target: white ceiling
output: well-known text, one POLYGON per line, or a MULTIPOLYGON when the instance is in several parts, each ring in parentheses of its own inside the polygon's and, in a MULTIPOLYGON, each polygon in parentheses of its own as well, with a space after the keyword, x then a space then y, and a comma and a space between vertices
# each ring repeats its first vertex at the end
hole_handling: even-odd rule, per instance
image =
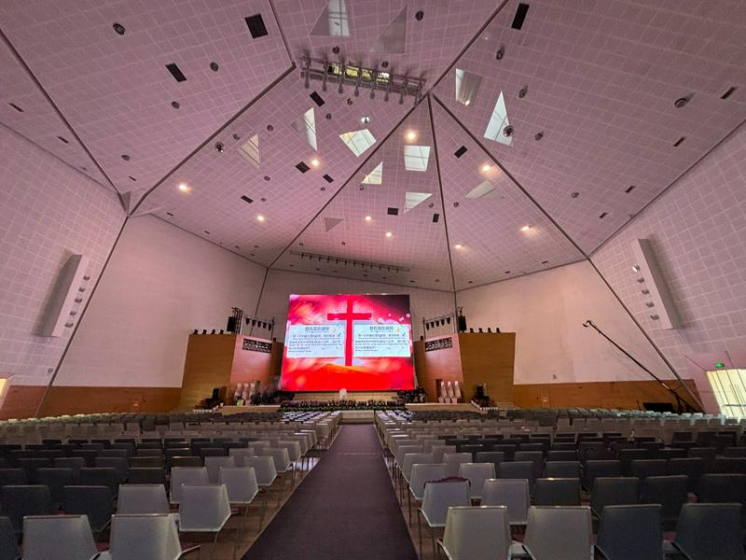
POLYGON ((159 2, 79 0, 71 2, 6 0, 0 7, 0 121, 110 189, 129 196, 132 215, 151 213, 265 266, 442 290, 475 286, 582 260, 746 119, 746 3, 740 1, 532 0, 521 30, 511 28, 519 1, 269 0, 207 2, 172 0, 159 2), (346 88, 341 95, 332 83, 326 92, 316 80, 306 90, 299 68, 303 54, 380 69, 424 79, 427 94, 416 107, 410 97, 403 104, 346 88), (511 146, 483 137, 501 91, 513 131, 511 146), (339 10, 341 3, 348 15, 347 37, 313 34, 327 7, 339 10), (479 90, 467 106, 456 101, 456 69, 480 77, 479 90), (358 157, 348 148, 339 135, 367 128, 377 141, 358 157), (404 146, 431 148, 425 172, 404 168, 404 146), (315 116, 317 151, 291 126, 311 108, 315 116), (237 149, 255 135, 259 140, 260 165, 257 170, 237 149), (244 18, 261 14, 268 35, 253 39, 244 18), (383 183, 361 185, 363 178, 383 162, 383 183), (165 67, 175 62, 188 80, 179 83, 165 67), (479 185, 495 189, 479 199, 466 196, 479 185), (431 195, 406 213, 405 202, 431 195), (325 101, 320 107, 308 96, 315 90, 325 101), (393 38, 379 39, 405 21, 393 38), (673 105, 682 96, 690 100, 682 109, 673 105), (301 161, 311 167, 304 174, 295 167, 301 161), (738 88, 726 100, 720 97, 731 87, 738 88), (124 34, 115 33, 114 23, 124 25, 124 34), (463 145, 468 150, 459 158, 453 154, 463 145), (182 182, 191 188, 187 194, 177 188, 182 182))

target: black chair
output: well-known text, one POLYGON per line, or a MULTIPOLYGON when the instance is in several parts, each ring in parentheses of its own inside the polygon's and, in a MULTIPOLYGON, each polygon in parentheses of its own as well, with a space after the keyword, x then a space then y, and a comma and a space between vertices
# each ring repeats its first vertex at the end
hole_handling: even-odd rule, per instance
POLYGON ((503 462, 498 465, 498 478, 511 479, 525 479, 529 481, 529 486, 531 493, 533 490, 535 481, 534 470, 534 466, 533 462, 527 461, 514 461, 512 462, 503 462))
POLYGON ((746 458, 746 447, 728 447, 724 449, 724 457, 733 457, 746 458))
POLYGON ((666 476, 668 467, 666 460, 658 459, 647 459, 645 460, 636 460, 632 461, 630 472, 631 476, 639 479, 642 486, 646 477, 652 476, 666 476))
POLYGON ((163 456, 135 456, 130 458, 129 463, 130 468, 164 468, 164 461, 163 456))
POLYGON ((635 460, 642 460, 651 458, 651 451, 646 449, 631 448, 629 449, 621 449, 619 453, 619 459, 621 464, 622 476, 628 477, 631 476, 631 463, 635 460))
POLYGON ((682 508, 676 530, 676 536, 672 544, 679 551, 683 553, 688 560, 710 560, 715 559, 746 560, 746 554, 744 550, 744 531, 741 521, 741 512, 742 506, 738 504, 685 504, 682 508))
POLYGON ((13 527, 12 523, 9 517, 0 517, 0 560, 21 560, 21 554, 13 527))
POLYGON ((38 484, 49 487, 53 504, 55 508, 60 508, 64 500, 64 487, 68 485, 73 485, 77 483, 77 478, 73 470, 69 468, 42 468, 37 471, 38 480, 38 484))
POLYGON ((197 456, 175 456, 170 459, 170 468, 179 467, 199 467, 203 466, 203 462, 201 457, 197 456))
POLYGON ((717 457, 714 462, 711 469, 711 473, 732 474, 746 474, 746 458, 734 457, 717 457))
POLYGON ((581 491, 580 480, 577 478, 538 478, 535 483, 533 497, 534 505, 541 506, 581 506, 581 491))
POLYGON ((30 484, 37 484, 37 471, 41 468, 48 468, 52 467, 53 463, 52 459, 48 458, 41 458, 35 457, 33 458, 22 458, 17 460, 17 467, 25 470, 27 478, 30 484))
POLYGON ((126 458, 116 457, 97 457, 94 462, 94 467, 99 468, 112 468, 115 470, 119 484, 123 482, 127 479, 128 465, 126 458))
POLYGON ((495 471, 497 472, 500 463, 505 462, 505 457, 503 452, 495 451, 484 451, 478 452, 476 454, 475 462, 480 463, 491 463, 495 465, 495 471))
POLYGON ((635 505, 640 503, 639 486, 639 480, 636 478, 624 477, 596 477, 591 497, 590 505, 593 514, 600 518, 605 507, 619 505, 635 505))
POLYGON ((0 510, 10 518, 15 534, 20 535, 23 530, 23 517, 31 515, 51 515, 54 511, 50 490, 47 486, 39 485, 9 485, 3 487, 0 496, 0 510))
POLYGON ((25 470, 20 468, 5 468, 0 470, 0 488, 9 485, 24 485, 28 484, 28 479, 25 470))
POLYGON ((687 477, 683 475, 676 476, 650 476, 645 479, 643 483, 642 494, 642 503, 649 504, 659 504, 662 506, 661 511, 661 518, 664 523, 676 523, 682 506, 687 503, 688 493, 687 494, 688 482, 687 477))
POLYGON ((707 471, 708 469, 709 471, 716 458, 717 454, 717 449, 713 447, 697 447, 688 449, 687 453, 687 457, 697 458, 701 458, 705 459, 707 471))
POLYGON ((660 560, 663 556, 663 537, 661 529, 661 506, 657 504, 645 505, 610 505, 604 508, 601 517, 596 545, 597 550, 605 560, 660 560))
POLYGON ((577 461, 578 458, 576 450, 555 450, 553 449, 548 451, 547 456, 547 461, 577 461))
POLYGON ((505 461, 509 462, 514 460, 514 454, 517 448, 517 444, 510 444, 500 443, 502 444, 492 445, 492 451, 497 451, 505 453, 505 461))
POLYGON ((697 494, 699 487, 700 481, 705 472, 706 463, 704 459, 700 458, 695 458, 687 457, 685 458, 676 458, 668 460, 668 466, 667 473, 670 475, 684 475, 688 476, 689 485, 688 490, 697 494))
POLYGON ((544 468, 543 476, 547 478, 575 478, 580 479, 581 475, 581 467, 580 462, 576 460, 564 461, 556 461, 552 460, 546 462, 544 468))
POLYGON ((688 452, 686 449, 676 448, 664 448, 662 449, 654 450, 651 455, 651 459, 659 459, 668 460, 676 458, 686 458, 688 452))
POLYGON ((127 482, 130 484, 161 484, 166 488, 166 482, 165 471, 161 468, 130 468, 127 482))
POLYGON ((92 486, 83 485, 79 486, 67 486, 64 490, 64 496, 63 509, 67 514, 87 515, 92 531, 97 535, 107 528, 111 520, 111 516, 114 512, 112 494, 107 486, 92 486))
POLYGON ((544 455, 542 451, 525 451, 520 449, 514 452, 514 462, 522 462, 529 461, 533 463, 534 474, 534 478, 540 477, 543 471, 544 459, 544 455))
POLYGON ((617 477, 621 476, 621 463, 617 460, 605 460, 601 461, 585 461, 583 469, 583 486, 588 492, 592 491, 595 479, 599 477, 617 477))
POLYGON ((746 503, 746 475, 738 474, 706 474, 701 477, 698 497, 700 502, 705 503, 746 503))
POLYGON ((95 468, 81 468, 81 484, 87 486, 106 486, 114 499, 117 495, 120 482, 116 469, 109 467, 103 467, 95 468))

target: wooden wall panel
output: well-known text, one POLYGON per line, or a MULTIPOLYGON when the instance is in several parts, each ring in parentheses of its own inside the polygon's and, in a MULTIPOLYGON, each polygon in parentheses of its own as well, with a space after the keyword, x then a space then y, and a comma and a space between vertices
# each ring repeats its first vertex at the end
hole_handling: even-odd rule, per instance
POLYGON ((82 414, 116 412, 167 412, 177 409, 181 389, 177 387, 160 388, 156 387, 97 387, 53 386, 44 401, 41 411, 41 416, 57 416, 65 414, 82 414))
POLYGON ((464 401, 469 402, 476 394, 476 387, 480 384, 486 384, 486 394, 493 400, 497 402, 512 402, 513 394, 515 347, 516 333, 462 333, 458 335, 463 373, 463 385, 464 401))
MULTIPOLYGON (((654 380, 642 381, 577 383, 513 385, 513 403, 520 408, 559 407, 642 409, 642 402, 672 402, 676 407, 676 399, 654 380)), ((685 380, 688 386, 696 393, 696 386, 692 380, 685 380)), ((673 389, 678 386, 678 382, 668 382, 673 389)), ((679 394, 685 397, 685 392, 680 389, 679 394)))
POLYGON ((33 386, 11 385, 0 412, 0 420, 28 418, 34 416, 46 390, 46 386, 33 386))
POLYGON ((449 348, 425 352, 425 341, 417 339, 414 343, 414 350, 415 368, 418 384, 426 390, 428 402, 437 402, 436 378, 445 381, 456 381, 463 382, 461 360, 458 335, 452 335, 432 338, 427 341, 441 340, 448 338, 452 339, 453 348, 449 348))
POLYGON ((271 344, 271 341, 264 339, 239 335, 236 338, 230 377, 230 385, 233 390, 237 383, 245 383, 259 380, 261 390, 265 389, 268 385, 268 380, 271 376, 272 354, 248 350, 244 350, 242 346, 244 340, 253 340, 271 344))
POLYGON ((214 387, 228 387, 230 383, 231 371, 236 341, 236 335, 232 334, 222 335, 189 335, 179 407, 180 410, 190 410, 200 401, 211 396, 214 387))

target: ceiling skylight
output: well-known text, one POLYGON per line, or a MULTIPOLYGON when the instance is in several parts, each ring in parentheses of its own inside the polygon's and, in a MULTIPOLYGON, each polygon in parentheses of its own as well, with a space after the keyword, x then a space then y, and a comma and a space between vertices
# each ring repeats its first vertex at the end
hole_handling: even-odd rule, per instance
POLYGON ((382 183, 383 162, 380 162, 374 169, 363 178, 362 184, 381 185, 382 183))
POLYGON ((460 69, 456 69, 455 73, 456 97, 456 101, 466 106, 473 105, 482 80, 481 76, 460 69))
POLYGON ((319 36, 349 37, 349 26, 347 9, 344 0, 329 0, 327 5, 318 19, 310 35, 319 36))
POLYGON ((244 158, 252 164, 256 169, 260 168, 259 138, 258 134, 253 136, 247 141, 239 147, 239 151, 244 158))
POLYGON ((376 141, 375 139, 368 129, 364 129, 356 131, 347 132, 340 135, 340 137, 350 150, 358 157, 374 144, 376 141))
POLYGON ((508 117, 503 92, 501 91, 483 137, 509 146, 512 145, 512 136, 506 136, 504 133, 505 128, 509 126, 508 117))
POLYGON ((495 191, 495 186, 488 181, 484 181, 477 186, 468 193, 466 194, 466 198, 473 199, 481 198, 490 194, 495 191))
POLYGON ((432 196, 432 193, 410 192, 406 192, 405 199, 404 214, 413 209, 432 196))
POLYGON ((405 168, 410 171, 426 172, 428 166, 430 151, 430 147, 426 146, 404 145, 404 158, 405 168))
POLYGON ((313 108, 308 110, 300 117, 293 122, 291 126, 312 149, 317 150, 317 142, 315 122, 315 113, 313 108))

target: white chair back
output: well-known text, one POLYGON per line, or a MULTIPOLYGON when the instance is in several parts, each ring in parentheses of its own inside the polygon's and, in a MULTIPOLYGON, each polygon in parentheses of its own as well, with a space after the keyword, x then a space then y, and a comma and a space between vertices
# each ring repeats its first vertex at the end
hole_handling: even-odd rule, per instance
POLYGON ((182 485, 182 498, 179 509, 179 531, 184 532, 219 532, 230 517, 231 511, 226 486, 222 484, 206 484, 202 485, 182 485))
POLYGON ((164 486, 160 484, 127 484, 119 486, 119 490, 117 504, 117 514, 166 514, 170 513, 170 508, 164 486))
POLYGON ((473 459, 472 454, 468 452, 464 452, 460 453, 444 453, 441 461, 447 465, 447 476, 457 476, 460 464, 465 463, 471 463, 473 459))
POLYGON ((427 524, 431 527, 444 527, 446 522, 447 512, 449 507, 460 506, 467 506, 471 505, 469 493, 469 485, 468 481, 447 481, 443 482, 426 482, 423 498, 421 510, 427 524))
POLYGON ((267 487, 272 485, 277 475, 273 458, 270 456, 257 456, 255 457, 245 456, 241 458, 241 466, 254 468, 257 481, 260 487, 267 487))
POLYGON ((459 465, 458 476, 469 480, 470 484, 470 494, 472 499, 481 500, 484 486, 485 480, 495 478, 495 468, 493 463, 463 463, 459 465))
POLYGON ((528 514, 528 521, 524 546, 535 560, 593 560, 594 555, 593 548, 592 521, 591 510, 586 506, 530 506, 528 514))
POLYGON ((410 490, 413 496, 417 501, 422 500, 425 486, 427 482, 440 480, 446 478, 446 465, 442 463, 436 464, 435 463, 427 464, 423 463, 413 464, 410 479, 410 490))
POLYGON ((507 506, 509 523, 517 525, 525 525, 527 521, 528 511, 530 505, 529 484, 527 479, 497 479, 493 478, 484 481, 482 492, 481 505, 502 505, 507 506))
POLYGON ((171 471, 171 479, 170 483, 171 487, 170 499, 171 503, 176 504, 180 503, 181 497, 181 489, 184 484, 209 484, 208 470, 204 467, 173 467, 171 471))
POLYGON ((402 471, 402 475, 407 483, 409 483, 413 465, 418 464, 430 464, 434 463, 433 454, 431 453, 408 453, 403 456, 402 471))
POLYGON ((110 556, 112 560, 177 560, 181 554, 181 548, 174 514, 132 515, 123 515, 117 514, 112 517, 110 547, 110 556))
POLYGON ((221 467, 219 473, 219 478, 218 482, 225 485, 227 490, 229 502, 230 504, 245 505, 251 503, 259 491, 255 470, 253 467, 221 467))
POLYGON ((273 458, 275 467, 277 473, 283 473, 287 472, 290 466, 290 458, 286 448, 264 448, 258 452, 258 455, 263 456, 269 456, 273 458))
POLYGON ((235 458, 239 457, 248 456, 256 456, 256 450, 251 448, 229 448, 229 456, 235 457, 235 458))
POLYGON ((219 469, 222 467, 236 467, 235 458, 232 456, 209 456, 205 458, 205 467, 207 470, 209 483, 218 483, 219 473, 219 469))
POLYGON ((41 516, 24 518, 24 560, 48 560, 54 558, 63 558, 67 560, 89 560, 95 555, 97 551, 88 519, 86 515, 70 515, 68 516, 41 516))

